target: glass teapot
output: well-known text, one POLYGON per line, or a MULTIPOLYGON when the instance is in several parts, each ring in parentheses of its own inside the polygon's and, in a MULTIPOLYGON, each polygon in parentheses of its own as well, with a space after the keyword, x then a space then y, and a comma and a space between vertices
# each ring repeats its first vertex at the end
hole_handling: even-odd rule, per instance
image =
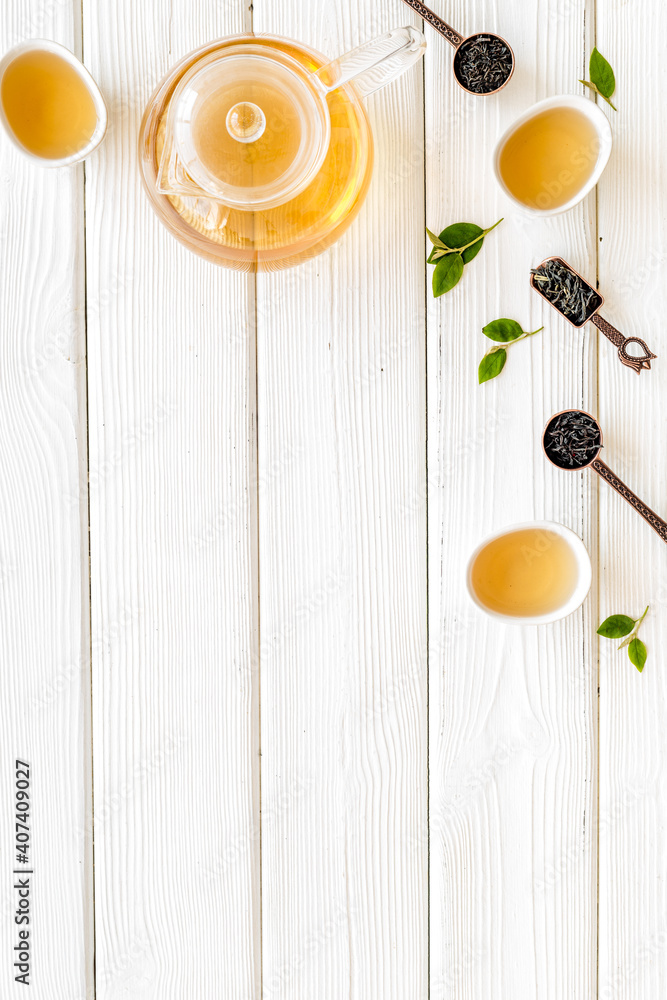
POLYGON ((144 113, 140 137, 140 157, 145 187, 161 222, 189 249, 219 264, 245 271, 283 269, 319 254, 335 242, 355 218, 366 196, 373 168, 373 138, 362 98, 384 86, 420 59, 427 44, 422 33, 409 26, 388 33, 332 62, 297 42, 273 36, 240 35, 214 42, 188 55, 163 79, 144 113))

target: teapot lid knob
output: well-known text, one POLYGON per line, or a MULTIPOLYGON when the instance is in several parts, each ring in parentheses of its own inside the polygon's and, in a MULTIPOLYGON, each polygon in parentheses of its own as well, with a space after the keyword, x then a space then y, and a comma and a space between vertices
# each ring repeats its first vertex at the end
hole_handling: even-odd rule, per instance
POLYGON ((256 104, 249 102, 240 102, 230 109, 226 119, 226 126, 231 137, 243 143, 248 143, 256 141, 264 134, 266 127, 266 118, 264 113, 256 104))

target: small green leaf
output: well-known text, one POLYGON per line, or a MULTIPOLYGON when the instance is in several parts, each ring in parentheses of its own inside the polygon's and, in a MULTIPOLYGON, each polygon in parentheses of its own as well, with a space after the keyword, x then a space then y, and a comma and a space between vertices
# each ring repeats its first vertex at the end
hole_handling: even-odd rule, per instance
POLYGON ((594 48, 590 60, 590 81, 580 80, 579 82, 593 91, 601 97, 615 110, 617 110, 611 99, 615 91, 616 85, 614 73, 612 68, 608 61, 603 57, 597 48, 594 48))
POLYGON ((464 268, 464 263, 461 255, 457 253, 453 253, 438 260, 433 275, 433 293, 435 297, 439 297, 448 292, 460 281, 464 268))
POLYGON ((507 354, 506 349, 502 348, 494 350, 483 357, 478 370, 478 376, 479 384, 482 384, 498 376, 504 368, 507 358, 507 354))
POLYGON ((635 666, 639 672, 642 672, 647 658, 647 650, 645 645, 639 638, 635 637, 628 646, 628 654, 631 661, 635 666))
POLYGON ((496 342, 511 342, 524 335, 524 332, 519 323, 513 320, 505 318, 499 318, 486 325, 482 331, 488 338, 496 342))
POLYGON ((597 630, 597 634, 604 637, 611 638, 620 638, 627 635, 633 631, 635 626, 635 620, 626 615, 612 615, 603 622, 597 630))
POLYGON ((484 230, 474 224, 468 223, 457 223, 449 226, 438 237, 427 228, 426 232, 434 247, 428 259, 428 263, 434 263, 445 254, 460 252, 464 263, 470 263, 479 252, 485 237, 504 221, 501 217, 494 225, 484 230))
POLYGON ((479 252, 483 243, 484 230, 474 224, 462 223, 457 223, 444 230, 439 237, 435 237, 427 230, 429 238, 435 243, 427 262, 434 263, 444 254, 455 252, 466 246, 461 255, 465 263, 470 263, 479 252), (472 247, 467 245, 473 241, 472 247))
POLYGON ((608 61, 604 58, 596 47, 591 54, 589 66, 591 81, 594 84, 601 96, 608 100, 613 96, 616 87, 615 76, 612 68, 608 61))
POLYGON ((433 233, 426 227, 426 232, 430 240, 435 248, 443 250, 445 252, 450 252, 451 248, 447 247, 442 241, 442 240, 433 233))
POLYGON ((479 252, 483 244, 484 230, 475 224, 465 223, 457 223, 447 227, 439 237, 447 246, 456 249, 467 247, 462 254, 464 264, 470 263, 479 252), (467 245, 473 243, 472 247, 467 245))
POLYGON ((586 80, 580 79, 579 82, 583 85, 591 90, 596 94, 602 97, 597 87, 591 82, 586 80))
POLYGON ((583 80, 578 81, 586 87, 590 89, 596 94, 600 96, 613 110, 617 111, 616 107, 610 98, 604 97, 593 83, 583 80))

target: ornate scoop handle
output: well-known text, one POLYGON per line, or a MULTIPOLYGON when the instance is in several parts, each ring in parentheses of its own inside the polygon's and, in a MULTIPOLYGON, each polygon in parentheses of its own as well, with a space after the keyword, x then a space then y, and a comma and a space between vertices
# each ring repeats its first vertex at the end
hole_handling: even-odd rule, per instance
POLYGON ((625 338, 617 329, 596 313, 591 317, 591 321, 618 349, 618 356, 623 364, 633 369, 639 374, 642 369, 651 369, 651 360, 658 358, 649 349, 647 345, 643 340, 636 337, 625 338), (637 343, 645 352, 643 356, 635 356, 628 353, 627 346, 632 343, 637 343))
POLYGON ((667 542, 667 522, 661 518, 629 489, 600 458, 593 460, 591 467, 639 513, 658 534, 663 541, 667 542))
POLYGON ((426 6, 418 0, 404 0, 404 2, 418 14, 422 19, 428 23, 455 47, 459 47, 464 40, 464 37, 456 31, 442 19, 426 6))

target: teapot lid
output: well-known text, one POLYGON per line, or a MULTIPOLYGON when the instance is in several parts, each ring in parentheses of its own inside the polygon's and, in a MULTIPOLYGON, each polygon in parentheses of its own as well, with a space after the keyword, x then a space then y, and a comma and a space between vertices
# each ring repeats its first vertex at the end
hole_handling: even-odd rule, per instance
POLYGON ((202 193, 229 206, 244 209, 273 208, 296 197, 317 175, 329 147, 331 125, 324 90, 307 70, 288 55, 276 49, 244 41, 221 52, 216 52, 197 62, 181 81, 171 103, 171 127, 173 143, 169 144, 179 162, 178 176, 186 175, 202 193))

